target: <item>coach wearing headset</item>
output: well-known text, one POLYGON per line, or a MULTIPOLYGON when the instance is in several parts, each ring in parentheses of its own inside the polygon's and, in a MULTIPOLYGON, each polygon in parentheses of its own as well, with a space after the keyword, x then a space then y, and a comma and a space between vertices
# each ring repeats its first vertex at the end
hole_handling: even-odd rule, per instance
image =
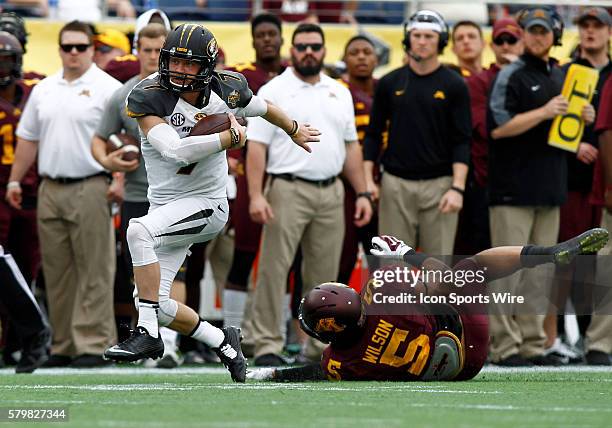
MULTIPOLYGON (((559 230, 560 207, 566 199, 567 187, 567 172, 566 153, 547 144, 550 127, 555 116, 566 113, 569 102, 560 94, 564 78, 563 72, 549 56, 552 46, 560 44, 563 28, 562 20, 552 9, 535 7, 524 10, 519 16, 519 25, 523 28, 525 53, 517 60, 500 71, 491 90, 488 105, 488 128, 490 132, 489 157, 489 193, 491 240, 492 246, 532 244, 546 246, 556 244, 559 230)), ((515 311, 495 311, 490 320, 492 362, 505 366, 538 365, 557 365, 561 362, 553 354, 546 355, 544 349, 546 337, 542 326, 546 307, 536 307, 528 313, 515 311)), ((521 280, 516 276, 505 278, 492 284, 494 290, 521 295, 527 293, 529 276, 523 275, 521 280)), ((593 122, 595 114, 592 105, 586 105, 581 115, 587 124, 593 122)))
POLYGON ((441 65, 438 57, 448 42, 448 27, 441 15, 434 11, 422 10, 413 15, 404 26, 404 45, 408 58, 408 64, 384 76, 379 82, 375 93, 369 126, 364 143, 364 153, 367 187, 376 199, 380 195, 379 233, 393 235, 430 254, 449 255, 453 250, 458 214, 463 204, 463 195, 468 168, 471 132, 470 101, 467 87, 460 75, 441 65), (380 160, 384 172, 379 193, 373 177, 374 164, 380 160), (388 122, 388 146, 380 158, 384 134, 387 129, 388 122))

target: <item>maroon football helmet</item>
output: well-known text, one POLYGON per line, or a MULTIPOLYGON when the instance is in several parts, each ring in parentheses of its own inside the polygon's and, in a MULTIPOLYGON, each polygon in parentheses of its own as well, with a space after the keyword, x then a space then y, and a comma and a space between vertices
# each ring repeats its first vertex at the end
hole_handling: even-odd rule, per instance
POLYGON ((353 289, 341 283, 330 282, 319 285, 312 290, 302 299, 299 310, 299 319, 301 327, 307 334, 325 343, 334 343, 350 336, 361 329, 365 320, 365 312, 362 307, 360 295, 353 289))
POLYGON ((0 31, 0 56, 2 59, 0 62, 0 87, 5 87, 13 83, 17 79, 21 78, 22 68, 22 62, 23 50, 18 40, 11 34, 4 31, 0 31))

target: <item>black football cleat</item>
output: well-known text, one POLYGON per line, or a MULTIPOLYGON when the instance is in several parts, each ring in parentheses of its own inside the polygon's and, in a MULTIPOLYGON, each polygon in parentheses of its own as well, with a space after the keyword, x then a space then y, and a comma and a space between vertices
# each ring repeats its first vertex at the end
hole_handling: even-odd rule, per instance
POLYGON ((146 358, 158 359, 162 357, 164 352, 164 346, 163 341, 160 335, 156 338, 152 337, 144 327, 137 327, 131 334, 129 338, 118 344, 107 349, 104 353, 104 357, 111 360, 131 362, 146 358))
POLYGON ((49 358, 48 351, 51 340, 51 333, 48 327, 43 329, 43 330, 24 341, 23 351, 20 359, 16 366, 15 373, 31 373, 46 362, 49 358))
POLYGON ((222 328, 225 338, 218 348, 213 348, 214 351, 229 371, 234 382, 245 383, 246 375, 247 364, 246 359, 243 355, 240 343, 242 339, 241 330, 235 327, 222 328))
POLYGON ((564 265, 571 263, 575 256, 585 254, 594 254, 605 246, 608 241, 609 233, 606 229, 600 228, 594 228, 583 233, 576 237, 561 243, 554 246, 555 250, 553 254, 554 263, 564 265))

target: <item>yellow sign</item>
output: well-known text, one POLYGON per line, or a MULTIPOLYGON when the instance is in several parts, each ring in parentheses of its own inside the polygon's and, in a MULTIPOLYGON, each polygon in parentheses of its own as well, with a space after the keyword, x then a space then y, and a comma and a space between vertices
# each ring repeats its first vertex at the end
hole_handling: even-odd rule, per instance
POLYGON ((562 90, 562 94, 569 102, 567 113, 563 115, 556 116, 551 127, 548 144, 554 147, 573 152, 577 152, 583 133, 585 124, 581 114, 584 106, 591 102, 597 83, 599 76, 598 70, 576 64, 572 64, 569 68, 566 76, 562 90))

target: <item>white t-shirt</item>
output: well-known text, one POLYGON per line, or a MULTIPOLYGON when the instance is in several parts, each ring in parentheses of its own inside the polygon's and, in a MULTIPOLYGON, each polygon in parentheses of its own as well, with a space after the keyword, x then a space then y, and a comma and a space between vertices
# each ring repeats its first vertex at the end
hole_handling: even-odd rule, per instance
POLYGON ((322 180, 339 175, 342 170, 346 156, 345 142, 357 141, 357 136, 352 97, 349 90, 337 81, 323 74, 320 75, 320 81, 313 85, 300 80, 295 74, 292 68, 287 68, 284 72, 260 88, 258 96, 278 106, 290 117, 301 123, 307 123, 321 131, 320 142, 310 143, 312 154, 305 153, 303 149, 295 144, 283 130, 258 117, 248 120, 247 139, 268 145, 267 162, 266 171, 270 174, 290 173, 302 178, 313 180, 322 180))
POLYGON ((57 4, 57 16, 60 21, 69 22, 73 20, 77 20, 85 22, 99 22, 102 18, 100 0, 59 0, 57 4))
POLYGON ((38 141, 38 171, 40 175, 53 178, 64 177, 79 178, 95 174, 105 169, 91 155, 91 141, 102 115, 107 102, 113 94, 122 84, 93 64, 78 80, 68 82, 63 77, 63 70, 42 80, 33 90, 22 114, 16 133, 18 137, 32 141, 38 141))

